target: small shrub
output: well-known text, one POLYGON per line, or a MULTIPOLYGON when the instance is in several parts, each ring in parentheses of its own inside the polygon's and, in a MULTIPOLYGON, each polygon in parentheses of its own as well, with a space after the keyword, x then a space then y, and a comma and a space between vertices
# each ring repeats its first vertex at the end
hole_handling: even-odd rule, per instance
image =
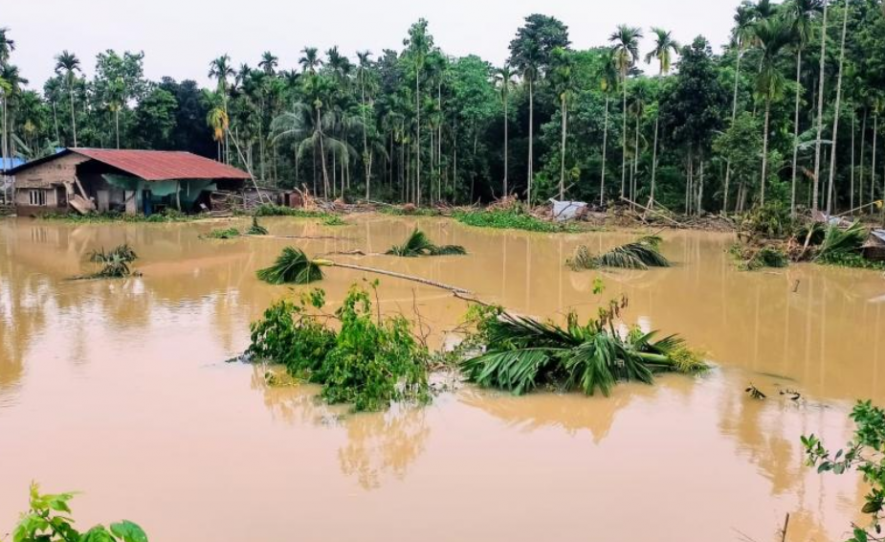
POLYGON ((128 244, 123 244, 106 253, 103 249, 91 252, 89 256, 89 261, 103 266, 101 270, 84 278, 123 278, 132 275, 129 265, 137 259, 137 255, 128 244))
POLYGON ((345 226, 349 224, 337 215, 330 215, 322 220, 322 224, 326 226, 345 226))
POLYGON ((212 231, 205 235, 205 237, 210 239, 225 240, 236 238, 241 236, 240 231, 236 228, 232 227, 225 229, 216 229, 212 231))
POLYGON ((249 235, 261 236, 266 235, 269 233, 267 229, 259 224, 256 216, 252 216, 252 224, 247 233, 249 235))
POLYGON ((328 213, 320 211, 310 211, 302 209, 293 208, 271 204, 262 204, 253 211, 253 216, 262 217, 284 216, 306 218, 323 218, 329 216, 328 213))
POLYGON ((32 483, 30 489, 29 510, 22 515, 12 534, 13 542, 148 542, 147 536, 140 526, 130 521, 125 520, 111 524, 108 529, 102 525, 98 525, 81 534, 75 527, 69 503, 74 497, 74 493, 50 494, 41 494, 37 483, 32 483))
POLYGON ((408 400, 426 401, 429 397, 426 366, 429 356, 426 348, 412 335, 410 323, 403 316, 376 320, 368 290, 353 286, 335 315, 311 315, 308 310, 320 310, 326 305, 323 290, 315 290, 303 296, 298 304, 287 301, 278 302, 267 310, 262 319, 252 324, 252 343, 248 351, 257 359, 285 365, 289 373, 323 386, 322 397, 331 403, 349 403, 357 411, 375 411, 387 408, 393 401, 408 400), (330 318, 341 324, 337 334, 323 323, 330 318))
POLYGON ((762 206, 758 206, 743 215, 739 229, 742 236, 753 239, 783 239, 790 236, 793 226, 789 208, 780 201, 772 201, 762 206))

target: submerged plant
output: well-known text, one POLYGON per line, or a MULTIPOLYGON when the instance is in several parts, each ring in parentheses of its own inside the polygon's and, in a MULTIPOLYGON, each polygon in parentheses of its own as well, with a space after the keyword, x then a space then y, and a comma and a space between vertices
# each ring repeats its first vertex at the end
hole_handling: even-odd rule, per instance
POLYGON ((465 255, 466 251, 463 246, 457 245, 452 245, 438 246, 432 243, 425 233, 416 228, 404 244, 392 247, 386 254, 404 257, 432 256, 453 255, 465 255))
POLYGON ((41 494, 37 483, 32 483, 30 489, 29 510, 21 516, 12 534, 13 542, 148 542, 147 536, 141 527, 130 521, 125 520, 112 524, 108 527, 98 525, 81 534, 74 526, 69 503, 75 495, 74 493, 50 494, 41 494))
POLYGON ((605 267, 645 270, 651 267, 670 267, 670 261, 659 252, 660 237, 651 236, 642 238, 635 242, 619 246, 601 255, 595 255, 585 246, 579 246, 567 263, 573 270, 594 269, 605 267))
POLYGON ((347 222, 337 215, 330 215, 322 220, 322 224, 326 226, 346 226, 347 222))
POLYGON ((222 229, 217 229, 213 230, 204 237, 211 239, 228 240, 242 236, 239 230, 233 227, 230 228, 222 229))
POLYGON ((87 277, 88 278, 123 278, 132 275, 129 265, 137 259, 137 255, 131 247, 127 244, 123 244, 106 253, 103 249, 91 252, 89 256, 89 261, 103 266, 101 270, 87 277))
POLYGON ((254 359, 285 365, 289 374, 323 386, 322 397, 331 403, 349 403, 357 411, 374 411, 386 408, 394 401, 409 400, 425 401, 429 398, 426 363, 428 359, 427 351, 412 334, 409 322, 401 316, 384 319, 374 315, 368 290, 354 286, 334 315, 312 315, 324 307, 325 297, 321 289, 303 295, 299 303, 283 300, 271 306, 260 320, 252 324, 250 353, 254 359), (337 332, 326 326, 326 320, 336 320, 341 329, 337 332))
POLYGON ((579 389, 589 396, 600 390, 607 397, 618 380, 652 383, 655 372, 695 373, 706 369, 707 365, 676 336, 655 340, 656 332, 644 333, 635 328, 624 338, 612 326, 618 308, 624 305, 613 304, 611 309, 601 312, 599 319, 580 325, 575 313, 570 313, 565 327, 503 312, 486 314, 478 329, 488 351, 462 362, 461 366, 469 380, 483 386, 505 389, 519 395, 546 384, 570 390, 579 389))
POLYGON ((252 216, 252 224, 247 233, 249 235, 254 235, 259 236, 268 235, 268 230, 264 227, 260 225, 257 219, 257 216, 252 216))

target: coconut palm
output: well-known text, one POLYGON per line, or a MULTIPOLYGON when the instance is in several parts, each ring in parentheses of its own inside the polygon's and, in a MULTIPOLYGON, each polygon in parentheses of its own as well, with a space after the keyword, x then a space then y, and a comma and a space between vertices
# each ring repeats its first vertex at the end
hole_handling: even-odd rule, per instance
POLYGON ((421 205, 421 97, 420 80, 427 57, 433 47, 433 38, 427 33, 428 22, 422 18, 410 28, 409 37, 405 42, 415 76, 415 100, 416 122, 416 139, 415 143, 416 163, 415 171, 416 175, 415 193, 416 197, 415 204, 421 205))
POLYGON ((553 51, 552 60, 552 68, 549 75, 551 85, 560 102, 561 126, 560 169, 559 196, 560 200, 565 200, 565 170, 567 135, 568 105, 571 96, 575 89, 574 72, 573 74, 574 61, 570 53, 564 48, 558 47, 553 51))
POLYGON ((74 88, 76 81, 76 72, 81 72, 80 61, 75 54, 64 50, 62 53, 56 56, 56 61, 55 72, 64 77, 68 89, 71 111, 71 124, 72 130, 73 146, 77 148, 77 135, 75 113, 74 92, 74 88))
POLYGON ((761 54, 760 65, 756 80, 756 94, 765 101, 765 115, 763 139, 763 149, 760 188, 760 203, 764 205, 768 159, 768 146, 771 103, 782 96, 785 86, 786 79, 778 68, 778 61, 782 52, 791 44, 793 33, 792 28, 788 20, 780 17, 773 17, 756 23, 755 32, 761 54))
MULTIPOLYGON (((740 66, 744 50, 754 37, 753 33, 754 13, 753 5, 746 1, 738 7, 734 17, 734 21, 735 25, 732 32, 732 46, 737 50, 734 84, 731 125, 734 125, 737 115, 737 108, 740 74, 740 66)), ((724 192, 723 213, 727 214, 731 172, 731 162, 729 159, 726 164, 726 172, 724 192)))
MULTIPOLYGON (((663 76, 669 73, 672 63, 672 55, 678 53, 680 47, 679 43, 672 38, 671 32, 653 26, 652 31, 655 35, 655 48, 645 56, 645 61, 650 64, 653 60, 657 60, 659 65, 659 74, 663 76)), ((659 114, 656 114, 653 150, 652 175, 650 191, 650 198, 649 207, 653 206, 655 193, 657 164, 659 125, 659 114)))
POLYGON ((125 84, 122 78, 118 77, 108 83, 106 97, 107 101, 106 106, 114 115, 116 140, 116 148, 120 150, 120 131, 119 114, 124 104, 126 91, 125 84))
POLYGON ((539 44, 534 40, 527 40, 519 43, 519 49, 513 49, 510 64, 519 70, 524 84, 528 88, 529 102, 528 136, 527 185, 526 200, 532 205, 532 195, 534 172, 533 152, 534 134, 534 84, 539 74, 541 58, 541 52, 539 44))
POLYGON ((514 74, 509 64, 506 64, 494 71, 495 81, 498 88, 504 109, 504 165, 503 194, 505 197, 509 195, 509 183, 508 179, 509 171, 509 96, 514 84, 513 78, 514 74))
POLYGON ((612 50, 614 54, 615 62, 620 74, 623 96, 622 167, 621 197, 625 196, 627 166, 627 95, 626 80, 630 69, 635 65, 639 58, 639 41, 643 36, 641 29, 625 25, 619 25, 618 29, 610 36, 609 40, 612 44, 612 50))
POLYGON ((357 72, 357 79, 360 87, 361 101, 362 127, 363 151, 363 164, 365 169, 366 197, 367 201, 371 196, 372 154, 369 149, 367 132, 368 128, 368 120, 366 116, 369 112, 368 110, 367 93, 370 81, 369 78, 372 65, 371 57, 372 53, 368 51, 357 52, 358 61, 357 72))
POLYGON ((15 41, 9 38, 8 35, 9 29, 5 27, 0 27, 0 65, 8 63, 11 54, 16 48, 15 41))
POLYGON ((275 75, 278 64, 278 58, 269 51, 265 51, 262 55, 262 60, 258 64, 259 68, 260 68, 268 75, 275 75))
POLYGON ((798 167, 799 135, 799 123, 801 88, 802 55, 811 38, 814 20, 817 14, 822 11, 822 0, 794 0, 790 14, 792 21, 794 36, 793 48, 795 48, 797 60, 794 121, 794 139, 792 165, 791 196, 791 214, 794 218, 796 214, 796 198, 798 167))

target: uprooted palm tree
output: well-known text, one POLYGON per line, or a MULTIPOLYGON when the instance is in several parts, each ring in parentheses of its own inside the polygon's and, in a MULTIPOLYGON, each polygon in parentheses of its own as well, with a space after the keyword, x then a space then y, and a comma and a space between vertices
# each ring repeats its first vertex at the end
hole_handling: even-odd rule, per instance
POLYGON ((835 225, 831 225, 827 227, 824 239, 814 260, 822 262, 837 262, 847 257, 860 254, 864 243, 869 233, 860 222, 855 222, 846 229, 842 229, 835 225))
POLYGON ((610 267, 628 269, 645 270, 651 267, 670 267, 671 265, 668 259, 660 253, 659 246, 661 239, 655 236, 646 236, 634 242, 619 246, 601 255, 594 254, 585 246, 579 246, 567 263, 573 270, 596 269, 602 267, 610 267))
POLYGON ((579 325, 576 314, 570 313, 565 327, 503 312, 486 316, 478 325, 482 341, 488 349, 485 353, 462 362, 461 366, 469 380, 482 386, 498 388, 520 395, 542 386, 552 386, 567 390, 579 390, 590 396, 599 391, 608 396, 616 383, 622 381, 653 382, 654 374, 661 372, 698 373, 708 368, 700 356, 687 348, 677 335, 655 340, 656 332, 644 333, 635 327, 625 338, 615 330, 613 322, 618 312, 627 302, 613 303, 608 312, 584 325, 579 325))
POLYGON ((137 259, 137 255, 131 247, 127 244, 123 244, 106 253, 104 249, 91 252, 89 256, 89 261, 103 266, 101 270, 84 278, 122 278, 130 276, 132 273, 129 265, 137 259))
POLYGON ((385 254, 403 257, 433 256, 452 255, 464 255, 467 253, 464 247, 459 245, 450 245, 438 246, 432 243, 425 233, 416 228, 405 243, 401 245, 394 246, 385 254))
POLYGON ((339 263, 323 259, 311 259, 300 249, 293 247, 286 247, 272 266, 257 271, 258 278, 268 283, 277 285, 286 284, 293 284, 304 285, 324 279, 323 267, 335 267, 389 276, 447 290, 456 294, 471 294, 468 290, 448 285, 431 280, 375 268, 371 268, 350 264, 339 263))

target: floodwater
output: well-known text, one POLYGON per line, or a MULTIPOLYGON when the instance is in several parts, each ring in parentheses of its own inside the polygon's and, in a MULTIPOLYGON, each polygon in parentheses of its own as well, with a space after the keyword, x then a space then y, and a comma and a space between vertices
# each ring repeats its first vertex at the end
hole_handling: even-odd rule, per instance
MULTIPOLYGON (((776 541, 787 513, 792 514, 787 541, 842 540, 860 507, 865 487, 855 475, 821 477, 804 465, 799 435, 814 432, 836 447, 851 437, 846 415, 856 398, 885 402, 885 280, 878 272, 799 266, 775 273, 736 271, 726 251, 731 235, 665 231, 663 250, 678 265, 646 272, 572 273, 562 263, 579 242, 600 250, 631 238, 625 233, 554 235, 469 229, 447 220, 365 216, 349 218, 350 227, 324 227, 311 220, 265 219, 264 224, 277 236, 332 237, 325 239, 253 238, 229 241, 202 241, 200 234, 227 224, 69 225, 23 219, 0 220, 0 537, 9 532, 26 504, 28 483, 37 479, 47 491, 79 490, 73 510, 82 527, 127 518, 142 524, 153 541, 575 541, 776 541), (292 243, 312 254, 358 249, 378 253, 403 240, 418 222, 438 244, 464 244, 471 256, 423 259, 335 256, 331 258, 414 274, 470 289, 483 299, 525 314, 554 319, 571 310, 591 316, 603 300, 625 293, 631 298, 625 319, 665 333, 681 333, 717 366, 702 377, 666 376, 654 386, 623 385, 609 398, 541 393, 519 398, 466 386, 440 395, 430 407, 354 416, 316 402, 313 387, 266 388, 260 368, 223 362, 248 346, 248 324, 291 289, 260 284, 253 271, 272 262, 282 247, 292 243), (143 277, 120 281, 67 282, 67 277, 88 272, 87 252, 124 242, 133 245, 143 277), (770 397, 755 402, 743 392, 751 382, 770 397), (591 293, 597 275, 607 284, 602 297, 591 293), (796 402, 778 392, 788 388, 803 394, 796 402)), ((438 290, 382 277, 383 311, 420 319, 437 344, 461 322, 466 303, 438 290)), ((330 268, 322 285, 331 303, 339 302, 361 273, 330 268)))

